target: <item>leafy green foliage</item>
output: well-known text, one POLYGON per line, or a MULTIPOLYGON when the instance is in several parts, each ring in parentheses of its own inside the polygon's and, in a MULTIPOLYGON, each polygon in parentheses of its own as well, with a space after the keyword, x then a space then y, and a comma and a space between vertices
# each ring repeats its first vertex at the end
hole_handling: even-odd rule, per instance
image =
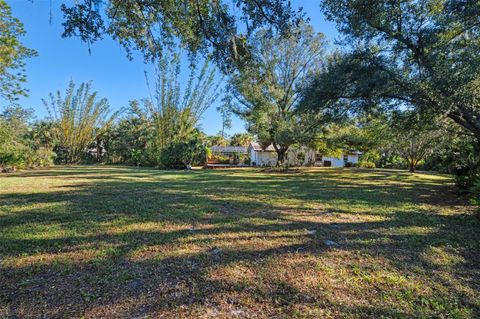
POLYGON ((233 146, 242 146, 247 147, 253 140, 253 136, 249 133, 235 133, 237 134, 233 134, 230 138, 230 145, 233 146))
POLYGON ((20 38, 26 34, 22 23, 17 19, 12 16, 10 7, 5 0, 0 0, 0 98, 10 101, 17 100, 19 96, 26 96, 28 91, 22 85, 26 82, 25 65, 25 60, 37 55, 36 51, 26 47, 21 43, 20 38))
POLYGON ((245 63, 248 58, 248 48, 246 41, 251 34, 259 28, 267 26, 273 31, 287 33, 291 26, 296 24, 302 17, 302 13, 293 11, 288 1, 280 0, 266 0, 262 1, 236 0, 232 3, 228 1, 209 1, 205 0, 185 1, 165 1, 161 0, 145 1, 113 1, 84 0, 71 4, 62 6, 65 19, 64 25, 65 29, 63 36, 78 36, 84 41, 91 43, 100 39, 105 35, 109 35, 124 47, 131 58, 132 49, 142 51, 146 59, 153 61, 164 56, 165 52, 165 46, 169 46, 178 39, 191 53, 211 51, 214 58, 224 70, 233 64, 245 63), (246 23, 246 30, 238 25, 240 21, 246 23))
POLYGON ((209 136, 206 137, 206 142, 208 146, 217 146, 215 145, 221 146, 225 146, 229 144, 229 142, 226 138, 219 134, 215 135, 209 136))
POLYGON ((156 166, 155 159, 151 158, 150 154, 147 150, 151 148, 153 130, 151 122, 148 119, 146 114, 141 110, 136 102, 132 102, 130 106, 130 110, 129 114, 123 117, 108 129, 102 136, 102 141, 104 146, 107 151, 105 161, 112 163, 120 163, 138 166, 156 166))
POLYGON ((375 168, 376 166, 374 162, 366 160, 362 160, 358 162, 358 167, 363 168, 375 168))
POLYGON ((9 171, 27 167, 40 167, 52 165, 55 155, 50 148, 32 139, 32 135, 34 131, 30 129, 29 122, 32 116, 32 111, 16 106, 6 109, 0 116, 0 171, 9 171))
POLYGON ((206 60, 201 67, 197 68, 196 64, 191 64, 187 84, 183 85, 181 74, 181 53, 177 52, 162 57, 158 63, 153 98, 143 100, 143 109, 147 120, 151 122, 153 132, 150 152, 157 158, 163 150, 171 144, 188 140, 196 133, 199 120, 208 107, 219 97, 219 83, 215 78, 216 70, 210 66, 210 62, 206 60))
POLYGON ((322 8, 329 19, 335 22, 345 37, 347 52, 333 57, 327 71, 312 82, 312 88, 306 98, 308 107, 314 109, 326 104, 353 108, 363 110, 379 107, 384 109, 412 107, 428 116, 447 116, 465 129, 470 134, 480 140, 480 54, 480 31, 478 21, 480 5, 477 1, 424 0, 378 1, 368 0, 346 1, 327 0, 322 2, 322 8))
POLYGON ((432 121, 431 119, 421 119, 418 113, 408 111, 402 112, 394 112, 390 122, 391 129, 390 138, 390 147, 395 153, 403 158, 408 165, 410 172, 415 171, 420 162, 425 159, 428 155, 433 154, 442 144, 442 136, 444 132, 441 129, 441 123, 432 121))
POLYGON ((86 151, 88 146, 98 139, 112 123, 120 111, 116 112, 112 114, 108 102, 105 98, 98 99, 98 92, 91 92, 91 83, 83 83, 75 90, 75 84, 71 81, 67 89, 64 98, 59 90, 55 95, 50 92, 50 103, 45 100, 42 101, 53 119, 56 123, 54 131, 54 138, 59 141, 56 150, 62 163, 73 163, 78 162, 86 151))
POLYGON ((236 113, 246 120, 249 126, 249 132, 255 135, 260 143, 264 148, 272 144, 278 154, 278 164, 281 165, 285 159, 285 154, 291 145, 297 143, 308 144, 315 136, 323 115, 303 114, 297 112, 300 89, 308 75, 317 71, 320 67, 325 46, 324 35, 314 32, 310 25, 303 23, 299 28, 292 31, 288 36, 272 38, 268 36, 268 30, 262 30, 256 33, 249 45, 252 49, 251 53, 254 64, 241 68, 232 76, 230 86, 232 92, 237 101, 236 113))
POLYGON ((156 70, 154 85, 150 87, 150 82, 147 77, 147 85, 152 89, 151 97, 140 101, 131 101, 129 113, 107 129, 96 144, 102 146, 106 151, 104 161, 112 163, 123 163, 131 165, 173 168, 185 167, 192 160, 188 160, 191 153, 190 144, 192 140, 203 142, 203 137, 198 128, 198 123, 205 110, 216 100, 220 93, 219 84, 215 77, 216 69, 211 67, 210 63, 207 59, 199 68, 195 63, 190 64, 186 83, 182 76, 181 57, 183 53, 179 52, 171 52, 159 59, 156 70), (175 154, 176 150, 180 154, 175 154))
POLYGON ((325 141, 332 147, 342 149, 363 151, 361 157, 363 161, 375 163, 376 167, 389 168, 407 168, 413 172, 427 160, 442 150, 446 152, 451 139, 447 138, 449 123, 436 118, 425 119, 419 113, 408 110, 387 113, 377 117, 360 117, 341 125, 334 125, 327 128, 325 141))
POLYGON ((182 142, 175 142, 170 144, 162 150, 160 158, 160 162, 162 166, 166 168, 181 169, 188 168, 195 164, 204 164, 206 157, 206 151, 202 141, 197 138, 193 138, 189 140, 182 142))
POLYGON ((58 129, 57 123, 52 121, 41 121, 33 124, 29 130, 28 137, 32 144, 37 148, 44 148, 50 150, 52 150, 55 146, 59 144, 58 138, 56 132, 58 129))

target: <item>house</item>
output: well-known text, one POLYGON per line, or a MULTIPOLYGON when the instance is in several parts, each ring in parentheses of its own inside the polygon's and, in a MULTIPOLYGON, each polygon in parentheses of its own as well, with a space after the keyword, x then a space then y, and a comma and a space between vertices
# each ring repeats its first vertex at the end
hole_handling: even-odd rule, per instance
POLYGON ((266 148, 264 150, 258 142, 251 142, 248 148, 248 152, 250 156, 250 162, 252 166, 275 166, 277 162, 277 154, 273 146, 274 145, 270 145, 266 148))
MULTIPOLYGON (((289 165, 294 166, 314 166, 337 167, 343 167, 357 163, 358 163, 361 152, 355 151, 346 151, 339 157, 334 157, 324 156, 306 147, 291 147, 287 152, 286 157, 289 165)), ((252 166, 275 166, 277 162, 277 154, 272 144, 263 149, 258 142, 253 142, 249 145, 248 150, 252 166)))
POLYGON ((344 151, 341 157, 335 157, 323 156, 317 153, 315 161, 315 166, 334 167, 341 167, 350 166, 358 163, 360 156, 362 153, 358 151, 344 151))

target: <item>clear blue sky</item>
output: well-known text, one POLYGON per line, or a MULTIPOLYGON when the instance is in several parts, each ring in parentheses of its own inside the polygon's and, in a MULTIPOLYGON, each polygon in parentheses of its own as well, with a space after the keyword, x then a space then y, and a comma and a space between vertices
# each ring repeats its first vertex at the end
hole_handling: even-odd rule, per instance
MULTIPOLYGON (((93 88, 99 92, 100 96, 108 98, 110 104, 113 109, 127 106, 130 100, 143 98, 148 96, 148 90, 145 82, 144 71, 151 72, 152 67, 144 63, 142 56, 136 54, 132 62, 127 58, 124 49, 118 44, 107 37, 103 40, 94 44, 91 48, 91 53, 88 52, 88 46, 76 38, 61 39, 62 27, 62 14, 59 8, 61 1, 57 0, 52 0, 52 7, 49 0, 36 0, 32 2, 25 0, 7 0, 8 4, 12 7, 13 15, 18 18, 24 23, 27 34, 23 40, 24 44, 28 47, 36 50, 40 56, 28 60, 27 71, 28 81, 25 86, 30 90, 29 98, 22 98, 20 102, 22 106, 34 108, 37 120, 48 115, 40 99, 48 97, 49 92, 54 92, 59 89, 63 92, 71 78, 77 83, 93 80, 93 88), (52 23, 50 23, 50 9, 52 9, 52 23)), ((302 7, 316 30, 325 34, 330 41, 338 35, 332 24, 325 21, 319 9, 319 1, 311 0, 297 0, 291 2, 294 7, 302 7)), ((214 135, 221 129, 221 121, 214 104, 205 114, 201 122, 202 129, 208 134, 214 135)), ((245 131, 244 123, 239 119, 235 117, 230 134, 245 131)))

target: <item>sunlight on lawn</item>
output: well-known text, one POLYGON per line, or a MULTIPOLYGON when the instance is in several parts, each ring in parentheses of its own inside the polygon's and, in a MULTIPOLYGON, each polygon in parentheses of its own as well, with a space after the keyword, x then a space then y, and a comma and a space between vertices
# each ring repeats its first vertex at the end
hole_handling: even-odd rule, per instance
POLYGON ((266 173, 259 170, 200 171, 185 172, 107 166, 103 167, 64 167, 15 173, 0 177, 0 281, 6 285, 0 295, 0 316, 8 317, 13 312, 22 317, 33 317, 41 313, 64 317, 134 317, 148 309, 148 314, 201 318, 212 312, 224 318, 258 316, 348 318, 412 316, 470 318, 480 314, 480 271, 478 231, 480 224, 472 209, 454 194, 451 179, 442 175, 410 174, 400 171, 343 169, 307 169, 295 174, 266 173))

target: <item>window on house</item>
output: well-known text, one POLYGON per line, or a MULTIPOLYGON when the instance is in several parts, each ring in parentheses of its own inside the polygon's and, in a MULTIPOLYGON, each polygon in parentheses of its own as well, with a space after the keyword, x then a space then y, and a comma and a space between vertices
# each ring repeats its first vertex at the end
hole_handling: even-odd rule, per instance
POLYGON ((348 155, 344 154, 346 155, 343 155, 343 159, 345 163, 348 162, 348 155))
POLYGON ((318 152, 315 156, 316 163, 317 162, 322 162, 322 157, 323 159, 322 154, 318 154, 318 152))

